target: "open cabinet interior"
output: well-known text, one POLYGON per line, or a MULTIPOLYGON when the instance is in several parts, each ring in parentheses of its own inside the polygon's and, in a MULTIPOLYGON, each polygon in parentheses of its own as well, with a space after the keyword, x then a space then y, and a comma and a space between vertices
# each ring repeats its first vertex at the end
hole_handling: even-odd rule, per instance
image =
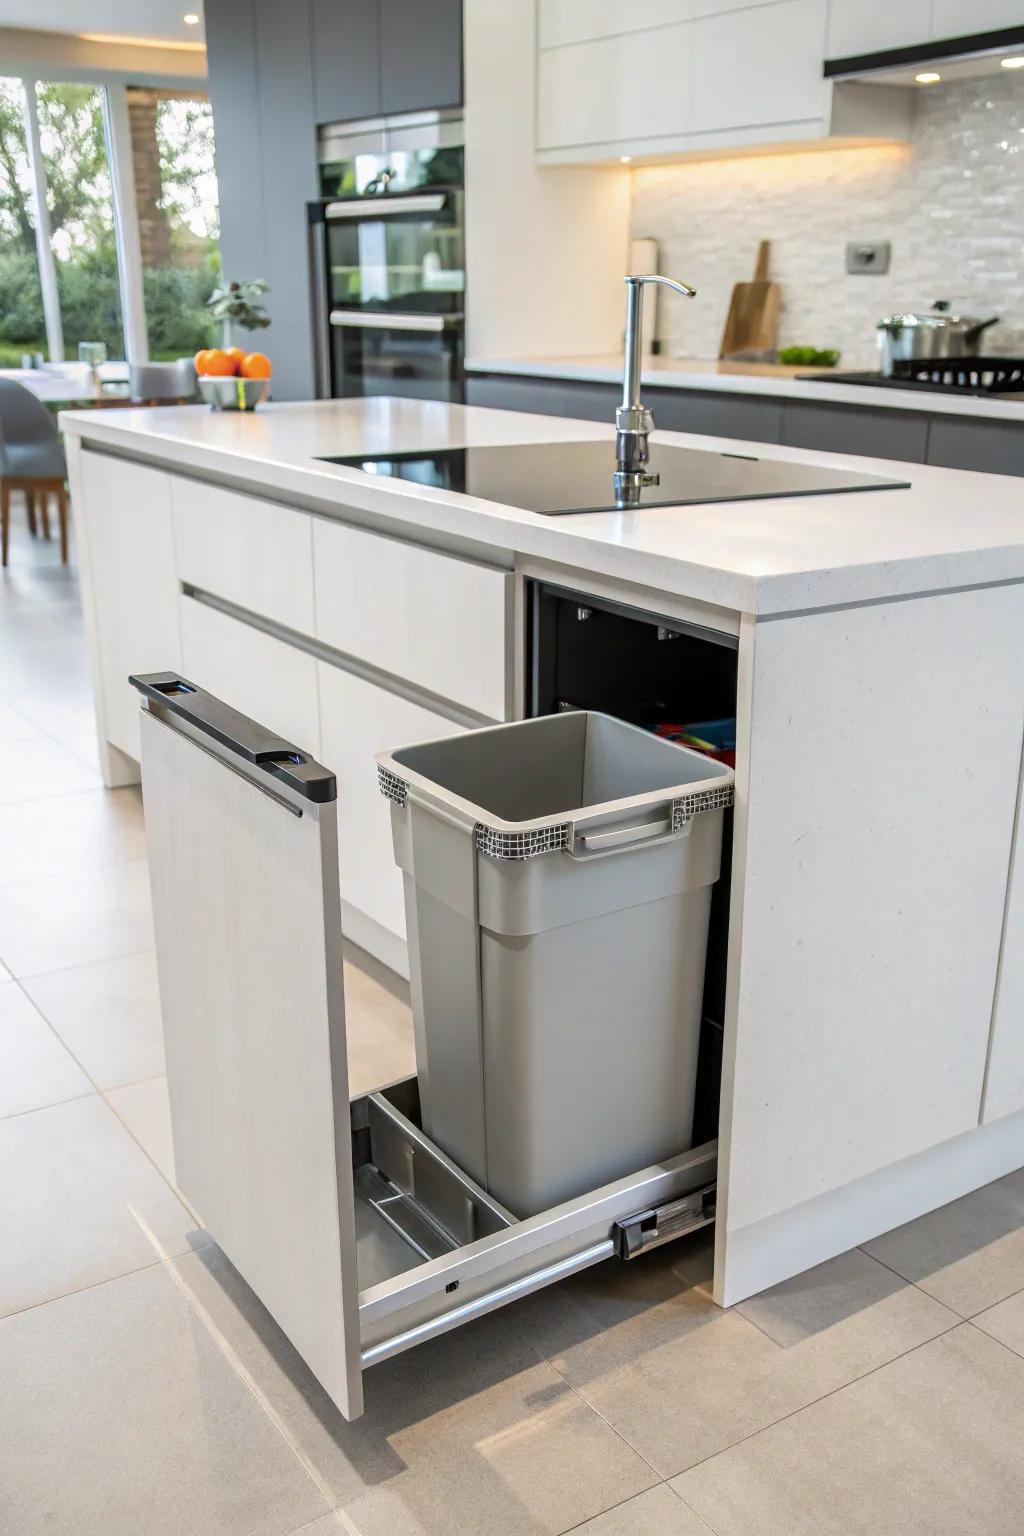
MULTIPOLYGON (((544 715, 570 709, 598 710, 673 738, 696 725, 736 721, 738 642, 735 636, 671 618, 644 613, 609 601, 535 580, 528 583, 527 715, 544 715)), ((721 1077, 734 813, 729 809, 724 817, 721 874, 712 894, 692 1145, 698 1145, 717 1136, 721 1077)))
MULTIPOLYGON (((682 1115, 678 1151, 600 1183, 576 1184, 573 1195, 517 1218, 424 1132, 416 1078, 349 1102, 338 876, 337 781, 331 770, 174 672, 132 679, 143 697, 141 740, 150 870, 175 1161, 182 1195, 348 1418, 363 1412, 363 1372, 371 1365, 612 1256, 628 1259, 714 1220, 717 1147, 703 1126, 711 1109, 699 1108, 694 1136, 682 1115)), ((707 1105, 717 1104, 717 1072, 711 1068, 707 1105)))

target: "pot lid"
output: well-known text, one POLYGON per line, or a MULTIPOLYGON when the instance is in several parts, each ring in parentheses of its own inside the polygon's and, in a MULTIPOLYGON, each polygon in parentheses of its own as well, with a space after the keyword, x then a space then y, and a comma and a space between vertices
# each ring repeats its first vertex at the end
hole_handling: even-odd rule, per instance
POLYGON ((985 324, 980 318, 953 312, 948 301, 936 301, 930 310, 913 312, 895 313, 879 320, 877 328, 881 330, 892 330, 908 328, 936 329, 972 329, 985 324))

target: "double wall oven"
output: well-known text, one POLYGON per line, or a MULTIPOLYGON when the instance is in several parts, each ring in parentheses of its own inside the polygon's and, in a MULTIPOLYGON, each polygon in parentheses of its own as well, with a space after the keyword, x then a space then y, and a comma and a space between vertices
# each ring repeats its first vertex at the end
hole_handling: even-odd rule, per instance
POLYGON ((324 128, 319 137, 320 199, 309 206, 316 308, 318 392, 322 397, 386 394, 463 401, 465 263, 462 119, 456 114, 432 112, 324 128))

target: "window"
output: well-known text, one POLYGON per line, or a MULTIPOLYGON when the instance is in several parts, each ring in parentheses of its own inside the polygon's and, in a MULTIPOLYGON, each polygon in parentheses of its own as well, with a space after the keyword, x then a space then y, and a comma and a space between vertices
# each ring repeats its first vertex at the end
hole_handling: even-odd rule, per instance
POLYGON ((25 352, 47 354, 43 306, 37 254, 33 190, 27 147, 23 87, 20 79, 0 78, 0 366, 17 366, 25 352))
POLYGON ((80 341, 103 341, 112 360, 125 357, 111 183, 106 144, 102 87, 42 81, 35 86, 41 146, 66 356, 75 359, 80 341))
POLYGON ((219 221, 211 107, 205 95, 131 87, 127 95, 148 340, 151 358, 171 360, 217 342, 217 327, 205 307, 219 275, 219 221))

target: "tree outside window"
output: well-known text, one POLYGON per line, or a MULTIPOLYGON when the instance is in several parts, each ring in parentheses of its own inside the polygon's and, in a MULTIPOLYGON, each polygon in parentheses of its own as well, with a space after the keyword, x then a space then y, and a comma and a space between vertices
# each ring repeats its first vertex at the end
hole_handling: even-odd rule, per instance
POLYGON ((132 87, 128 92, 134 176, 142 258, 144 294, 150 352, 153 359, 172 359, 216 343, 216 326, 205 306, 219 278, 219 219, 212 116, 208 99, 203 95, 132 87))

